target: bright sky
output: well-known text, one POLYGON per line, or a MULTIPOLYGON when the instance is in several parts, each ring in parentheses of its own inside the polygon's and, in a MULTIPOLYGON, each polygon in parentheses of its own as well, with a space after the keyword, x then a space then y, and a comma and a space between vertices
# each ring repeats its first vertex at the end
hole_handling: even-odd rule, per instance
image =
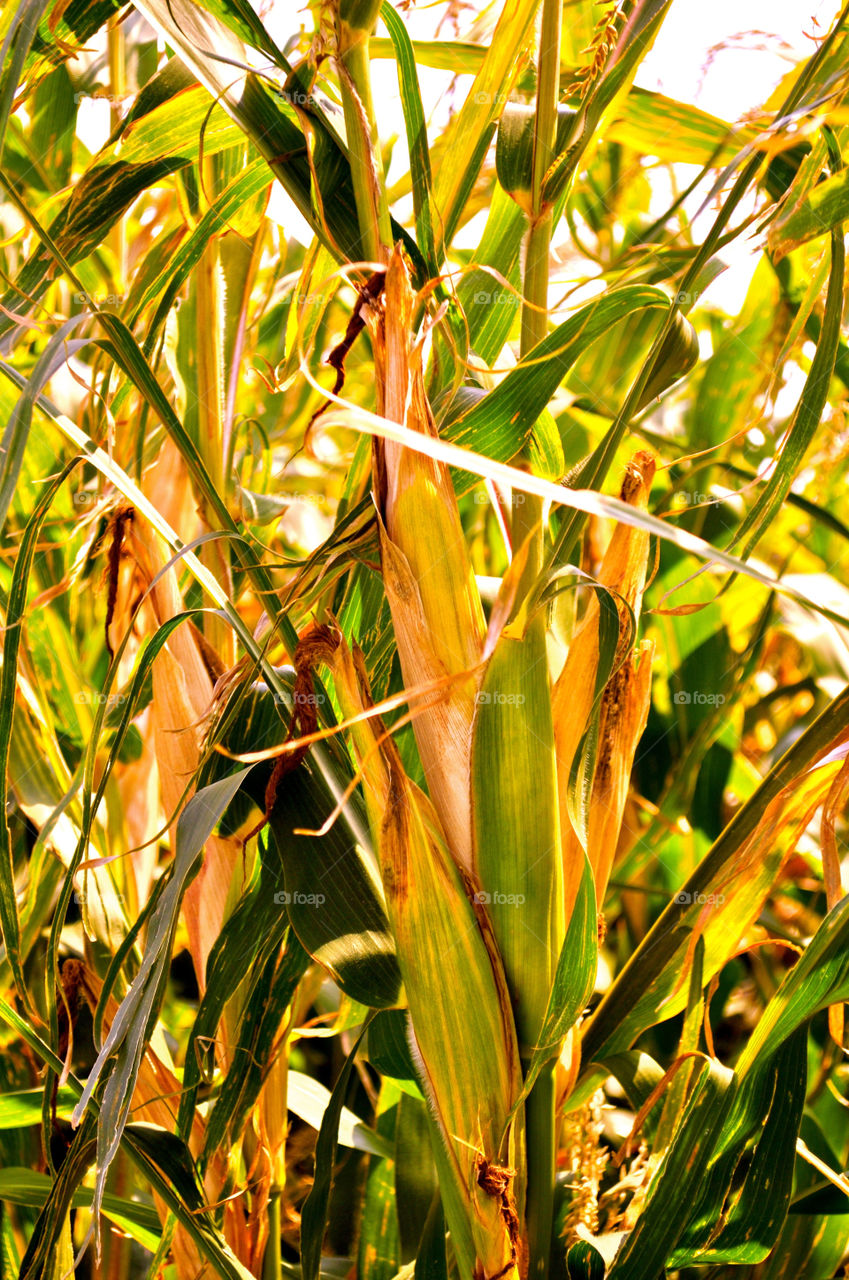
POLYGON ((762 103, 797 58, 813 51, 813 41, 806 36, 826 34, 839 8, 832 0, 674 0, 654 47, 641 68, 637 83, 734 120, 762 103), (710 58, 712 47, 725 45, 710 58))

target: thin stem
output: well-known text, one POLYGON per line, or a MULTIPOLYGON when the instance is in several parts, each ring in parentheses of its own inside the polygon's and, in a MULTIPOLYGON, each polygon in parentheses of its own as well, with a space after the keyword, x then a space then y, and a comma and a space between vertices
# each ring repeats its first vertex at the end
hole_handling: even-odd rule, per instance
POLYGON ((337 26, 338 56, 340 83, 353 185, 362 245, 362 258, 377 262, 387 261, 392 241, 391 225, 371 88, 369 40, 377 12, 376 7, 373 12, 350 13, 351 22, 341 12, 337 26))
MULTIPOLYGON (((110 132, 114 132, 122 122, 122 103, 127 91, 125 64, 125 46, 123 28, 117 19, 108 26, 107 37, 107 47, 110 88, 110 132)), ((116 281, 118 293, 123 293, 126 267, 126 220, 120 217, 109 232, 109 242, 116 258, 116 281)))
MULTIPOLYGON (((547 334, 550 244, 553 228, 553 207, 544 198, 544 179, 555 157, 559 91, 562 0, 543 0, 538 67, 531 196, 532 210, 527 239, 523 289, 520 354, 525 357, 547 334)), ((549 1065, 540 1076, 526 1101, 527 1184, 526 1216, 529 1252, 528 1280, 547 1280, 552 1236, 556 1149, 554 1064, 549 1065)), ((514 551, 529 539, 529 551, 523 575, 523 587, 529 591, 536 582, 543 565, 544 549, 541 499, 527 499, 514 507, 513 530, 514 551)), ((544 629, 546 623, 541 612, 531 625, 544 629)), ((519 464, 528 466, 524 457, 519 464)))
POLYGON ((263 1258, 262 1275, 262 1280, 281 1280, 282 1272, 281 1231, 281 1193, 279 1189, 273 1189, 270 1195, 267 1208, 268 1228, 268 1238, 263 1258))
MULTIPOLYGON (((531 198, 532 212, 527 238, 523 291, 524 299, 521 318, 520 354, 523 358, 545 337, 548 325, 548 288, 550 245, 553 227, 553 208, 544 198, 544 178, 555 157, 559 88, 562 9, 561 0, 543 0, 539 56, 531 198)), ((542 500, 526 496, 526 500, 514 508, 512 530, 514 551, 528 538, 532 537, 525 574, 525 585, 530 587, 540 572, 543 559, 542 530, 542 500)))
MULTIPOLYGON (((224 466, 224 394, 223 339, 224 312, 221 282, 218 241, 214 236, 206 246, 195 275, 196 289, 197 388, 200 448, 207 470, 216 489, 222 496, 226 496, 227 482, 224 466)), ((216 616, 207 616, 204 625, 205 634, 228 666, 236 659, 236 638, 228 624, 216 616)), ((201 559, 220 580, 230 595, 232 588, 229 553, 221 542, 216 542, 201 548, 201 559)))
POLYGON ((528 1280, 543 1280, 548 1276, 553 1225, 553 1205, 556 1147, 555 1103, 556 1097, 554 1062, 542 1070, 526 1102, 527 1185, 526 1218, 529 1246, 528 1280))

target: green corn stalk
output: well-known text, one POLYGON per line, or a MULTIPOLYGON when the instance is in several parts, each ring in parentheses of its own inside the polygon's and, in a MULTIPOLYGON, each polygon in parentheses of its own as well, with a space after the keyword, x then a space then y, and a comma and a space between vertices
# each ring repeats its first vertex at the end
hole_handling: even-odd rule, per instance
POLYGON ((337 57, 350 161, 361 240, 363 258, 375 262, 383 261, 393 241, 372 95, 369 56, 369 40, 377 20, 382 0, 340 0, 336 13, 337 57))
MULTIPOLYGON (((513 996, 523 1054, 529 1058, 542 1022, 566 928, 562 887, 562 853, 557 794, 556 759, 544 613, 539 612, 524 623, 521 639, 503 636, 487 670, 482 690, 496 697, 524 700, 481 705, 475 732, 474 769, 476 854, 484 889, 508 895, 508 901, 497 906, 494 924, 513 996), (532 812, 528 812, 527 795, 536 796, 532 812)), ((543 0, 533 124, 521 109, 508 117, 501 141, 501 171, 517 169, 515 185, 527 218, 520 353, 525 358, 546 335, 550 249, 554 206, 544 195, 545 177, 570 128, 568 118, 562 121, 558 110, 562 13, 561 0, 543 0)), ((556 1137, 554 1062, 544 1067, 527 1100, 529 1278, 539 1280, 548 1273, 552 1224, 556 1137)), ((520 608, 543 568, 542 501, 534 498, 513 506, 512 549, 521 556, 520 608)))

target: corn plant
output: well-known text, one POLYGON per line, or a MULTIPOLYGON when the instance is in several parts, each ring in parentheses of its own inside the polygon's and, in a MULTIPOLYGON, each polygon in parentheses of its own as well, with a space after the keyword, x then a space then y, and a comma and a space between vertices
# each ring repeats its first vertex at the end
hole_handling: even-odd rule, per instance
POLYGON ((841 882, 849 730, 845 494, 847 351, 843 331, 847 9, 748 120, 727 121, 635 83, 673 0, 514 0, 473 11, 445 5, 432 40, 392 0, 328 0, 297 12, 227 0, 11 0, 0 17, 2 611, 0 894, 0 1256, 3 1276, 269 1280, 357 1275, 362 1280, 645 1280, 694 1275, 831 1280, 849 1255, 844 1001, 849 997, 849 907, 841 882), (737 315, 714 300, 726 261, 747 245, 754 271, 737 315), (442 72, 447 98, 423 91, 442 72))

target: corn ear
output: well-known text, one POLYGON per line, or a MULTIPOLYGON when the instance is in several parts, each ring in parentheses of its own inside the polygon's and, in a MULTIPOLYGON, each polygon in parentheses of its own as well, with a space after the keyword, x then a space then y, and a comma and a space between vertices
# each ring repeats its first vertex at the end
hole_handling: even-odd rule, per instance
MULTIPOLYGON (((615 660, 621 664, 602 695, 600 714, 602 725, 597 775, 592 785, 588 830, 580 830, 569 807, 570 785, 577 752, 591 721, 599 663, 599 601, 593 595, 570 644, 566 661, 554 686, 553 699, 559 796, 563 839, 564 900, 568 920, 575 900, 583 869, 582 848, 586 848, 596 879, 597 900, 601 903, 621 824, 633 755, 649 709, 652 647, 641 649, 639 658, 621 653, 621 646, 627 644, 624 609, 620 608, 620 641, 615 660)), ((599 573, 599 584, 618 594, 638 620, 645 585, 650 536, 642 530, 617 523, 599 573)), ((641 451, 629 462, 621 492, 622 500, 640 509, 646 509, 655 467, 653 456, 641 451)))
MULTIPOLYGON (((537 136, 536 109, 533 104, 511 103, 504 108, 499 121, 495 157, 498 182, 504 190, 531 218, 535 215, 532 193, 534 148, 537 136)), ((558 111, 554 154, 559 155, 566 149, 577 115, 573 109, 561 104, 558 111)))
MULTIPOLYGON (((378 506, 382 517, 381 550, 385 581, 404 681, 408 687, 431 684, 437 696, 414 719, 414 730, 430 794, 456 861, 469 872, 472 865, 471 821, 468 786, 468 763, 476 684, 470 674, 480 661, 486 627, 448 467, 390 442, 375 441, 375 474, 378 506)), ((410 339, 414 294, 400 248, 396 247, 387 270, 384 313, 373 324, 373 342, 378 370, 378 410, 389 419, 434 437, 437 433, 424 388, 420 352, 410 339)))
POLYGON ((612 868, 623 820, 634 758, 639 741, 647 722, 651 699, 651 684, 654 643, 646 640, 636 651, 629 654, 609 682, 602 699, 599 734, 599 750, 597 755, 590 810, 588 853, 596 887, 597 901, 601 903, 612 868))
POLYGON ((506 982, 493 962, 494 946, 487 947, 473 906, 437 827, 435 815, 425 797, 410 784, 394 777, 382 844, 382 862, 388 905, 415 1031, 415 1044, 437 1126, 444 1142, 454 1185, 452 1198, 458 1197, 470 1225, 477 1270, 484 1276, 504 1275, 508 1266, 516 1267, 520 1251, 520 1221, 513 1179, 522 1163, 515 1129, 507 1130, 507 1119, 521 1089, 519 1056, 506 982), (460 988, 446 989, 443 966, 448 955, 462 977, 460 988))
POLYGON ((699 352, 698 336, 694 327, 680 311, 676 311, 672 324, 652 364, 647 383, 642 392, 633 412, 639 412, 693 368, 698 360, 699 352))
MULTIPOLYGON (((375 719, 355 725, 355 749, 361 765, 372 823, 376 825, 384 890, 414 1030, 413 1050, 419 1065, 437 1135, 434 1147, 448 1222, 462 1275, 518 1277, 522 1247, 523 1155, 522 1117, 510 1118, 522 1085, 518 1046, 505 978, 486 914, 473 900, 467 881, 450 854, 432 803, 406 776, 395 746, 375 719), (450 986, 445 981, 446 957, 463 981, 450 986)), ((370 700, 361 668, 337 631, 316 626, 311 633, 314 657, 327 663, 345 716, 364 711, 370 700)))
POLYGON ((554 730, 544 631, 537 619, 523 636, 519 624, 507 625, 497 642, 478 694, 472 754, 472 798, 476 870, 504 963, 513 1001, 522 1053, 532 1050, 541 1029, 564 936, 561 844, 554 730))

